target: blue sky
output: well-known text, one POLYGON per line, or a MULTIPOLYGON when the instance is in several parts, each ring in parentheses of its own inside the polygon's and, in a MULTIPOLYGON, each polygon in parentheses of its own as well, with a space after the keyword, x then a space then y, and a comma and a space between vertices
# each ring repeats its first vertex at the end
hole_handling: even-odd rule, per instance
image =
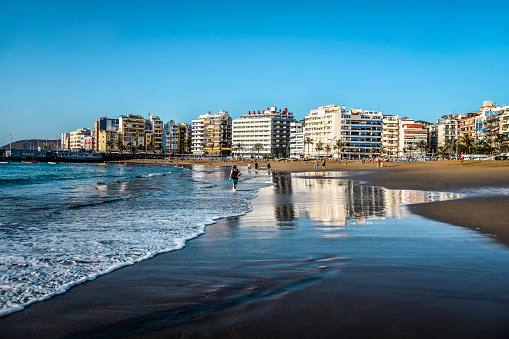
POLYGON ((147 117, 149 113, 159 115, 163 120, 190 121, 209 111, 228 110, 234 119, 250 110, 263 109, 270 106, 286 107, 300 119, 312 109, 329 104, 374 110, 433 122, 438 117, 452 112, 465 113, 477 110, 484 100, 492 100, 499 104, 509 104, 509 25, 509 1, 320 1, 305 2, 239 1, 1 1, 0 9, 0 145, 8 144, 10 132, 15 140, 30 138, 57 138, 63 132, 89 127, 101 116, 116 117, 123 114, 136 113, 147 117))

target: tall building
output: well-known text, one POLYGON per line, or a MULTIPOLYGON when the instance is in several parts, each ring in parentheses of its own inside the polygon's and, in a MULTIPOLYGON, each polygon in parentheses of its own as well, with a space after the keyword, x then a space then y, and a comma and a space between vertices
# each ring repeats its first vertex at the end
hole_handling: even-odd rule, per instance
POLYGON ((342 153, 349 159, 369 158, 380 155, 382 146, 383 116, 380 112, 357 109, 350 109, 350 111, 342 113, 341 139, 345 146, 342 153))
POLYGON ((61 136, 61 141, 60 150, 70 150, 70 133, 62 133, 61 136))
POLYGON ((304 122, 299 122, 295 121, 290 123, 290 158, 294 158, 299 159, 303 158, 305 156, 304 147, 304 136, 305 138, 304 129, 304 122))
POLYGON ((117 150, 119 150, 119 132, 118 134, 119 126, 119 119, 109 119, 106 117, 101 117, 94 125, 94 131, 95 149, 100 152, 107 152, 117 150))
POLYGON ((382 123, 383 128, 382 131, 382 143, 383 151, 382 153, 386 155, 390 158, 396 158, 400 156, 400 140, 399 136, 400 132, 400 125, 401 119, 396 115, 389 115, 383 116, 382 123))
POLYGON ((191 125, 187 123, 177 123, 173 120, 169 120, 164 126, 164 133, 165 139, 164 148, 164 152, 172 155, 177 154, 190 154, 191 129, 191 125))
POLYGON ((402 118, 400 121, 399 144, 399 151, 402 156, 408 157, 412 157, 419 154, 425 154, 426 150, 420 149, 422 143, 427 144, 427 135, 428 131, 427 127, 427 123, 421 122, 416 122, 412 119, 408 118, 402 118))
POLYGON ((88 128, 82 128, 75 131, 70 132, 70 136, 69 147, 71 151, 80 151, 85 149, 85 137, 91 137, 92 133, 90 129, 88 128))
POLYGON ((289 112, 287 108, 278 111, 276 107, 268 107, 266 111, 248 111, 248 113, 232 121, 232 138, 233 146, 239 151, 236 153, 244 157, 253 155, 268 156, 277 156, 288 157, 290 150, 290 124, 295 121, 293 113, 289 112), (261 148, 256 147, 261 144, 261 148))
POLYGON ((198 119, 192 121, 192 130, 191 134, 192 146, 192 153, 196 155, 204 155, 223 156, 231 154, 232 136, 232 120, 227 111, 222 110, 218 113, 214 114, 210 113, 210 112, 204 115, 200 115, 198 119))
POLYGON ((119 117, 119 129, 120 139, 124 149, 132 151, 145 147, 145 120, 141 115, 130 114, 119 117))
POLYGON ((383 127, 382 114, 378 112, 359 109, 354 109, 346 110, 345 106, 327 105, 311 111, 305 118, 305 145, 306 154, 313 156, 323 156, 327 147, 334 148, 338 141, 341 141, 342 146, 341 157, 352 159, 365 158, 374 156, 380 154, 382 146, 382 133, 383 127))
POLYGON ((431 153, 437 153, 439 150, 441 148, 447 144, 449 140, 457 140, 459 133, 459 117, 457 113, 452 115, 444 115, 433 124, 428 127, 428 144, 429 144, 431 153))
POLYGON ((145 130, 144 151, 149 151, 159 153, 163 151, 163 122, 158 116, 149 114, 149 118, 145 122, 145 130))
POLYGON ((342 124, 342 116, 350 113, 346 110, 345 106, 328 105, 317 108, 319 109, 310 110, 309 114, 305 116, 305 154, 312 156, 323 155, 323 151, 319 152, 316 148, 320 143, 324 148, 328 146, 333 147, 337 140, 346 141, 346 136, 341 136, 342 124))

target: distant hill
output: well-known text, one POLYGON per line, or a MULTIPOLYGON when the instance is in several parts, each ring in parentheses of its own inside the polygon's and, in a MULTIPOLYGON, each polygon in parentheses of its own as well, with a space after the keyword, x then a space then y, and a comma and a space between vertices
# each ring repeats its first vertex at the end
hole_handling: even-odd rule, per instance
MULTIPOLYGON (((59 148, 60 139, 56 140, 36 139, 31 139, 27 140, 21 140, 12 142, 12 150, 38 150, 38 147, 43 147, 47 146, 51 150, 55 151, 59 148)), ((1 149, 9 150, 11 146, 8 144, 1 147, 0 148, 1 149)))

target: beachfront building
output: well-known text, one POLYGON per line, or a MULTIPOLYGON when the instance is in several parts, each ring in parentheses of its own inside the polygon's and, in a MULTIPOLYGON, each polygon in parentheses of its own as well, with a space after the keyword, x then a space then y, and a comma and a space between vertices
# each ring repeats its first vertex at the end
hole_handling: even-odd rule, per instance
POLYGON ((122 148, 130 151, 134 151, 138 149, 144 149, 145 145, 145 120, 141 115, 130 114, 119 117, 119 135, 121 142, 122 148))
POLYGON ((248 113, 232 121, 232 139, 233 145, 241 145, 237 152, 241 157, 256 156, 266 157, 269 156, 288 157, 290 149, 290 124, 295 121, 293 113, 289 112, 287 108, 278 111, 276 107, 268 107, 267 110, 259 111, 248 111, 248 113))
POLYGON ((85 137, 91 137, 92 135, 92 131, 88 128, 82 128, 72 132, 70 132, 69 145, 70 152, 71 151, 80 151, 85 149, 85 137))
POLYGON ((481 113, 479 112, 472 112, 461 116, 459 122, 459 133, 458 135, 459 139, 464 139, 466 134, 467 135, 473 139, 476 137, 476 127, 475 129, 476 117, 481 113))
POLYGON ((459 129, 459 118, 458 114, 454 114, 450 115, 445 115, 438 119, 437 122, 428 126, 428 143, 430 148, 430 152, 433 154, 437 153, 439 150, 447 144, 449 144, 453 141, 458 139, 459 129))
POLYGON ((94 149, 100 152, 104 152, 119 151, 119 132, 118 134, 119 126, 119 119, 109 119, 106 117, 102 117, 94 123, 94 133, 95 147, 94 149))
POLYGON ((344 144, 343 153, 347 159, 355 159, 370 158, 381 155, 382 143, 383 119, 382 113, 376 111, 372 111, 359 109, 351 109, 347 112, 343 112, 341 120, 341 139, 344 144))
POLYGON ((399 141, 399 151, 402 156, 411 158, 417 155, 426 155, 426 150, 424 147, 427 143, 427 133, 428 135, 427 123, 421 121, 417 122, 412 119, 408 118, 403 118, 400 120, 399 141))
POLYGON ((169 120, 164 126, 164 152, 172 155, 179 154, 190 154, 191 136, 191 125, 187 123, 177 123, 173 120, 169 120))
POLYGON ((341 136, 342 124, 342 116, 350 113, 346 110, 345 106, 328 105, 311 110, 310 113, 305 116, 305 133, 304 137, 305 149, 305 154, 308 156, 316 156, 324 154, 323 150, 328 147, 332 149, 337 140, 346 141, 346 136, 341 136))
POLYGON ((220 112, 214 114, 210 112, 204 115, 200 115, 198 120, 192 120, 191 143, 191 150, 193 154, 198 155, 226 156, 231 153, 232 137, 232 120, 227 111, 220 110, 220 112))
POLYGON ((148 120, 145 120, 145 138, 144 143, 139 148, 140 150, 154 152, 158 153, 162 152, 163 148, 163 122, 158 116, 149 114, 148 120))
POLYGON ((290 158, 295 159, 300 159, 305 156, 304 149, 304 140, 305 136, 304 131, 304 121, 299 122, 295 121, 290 123, 290 158))
POLYGON ((388 115, 383 117, 382 122, 382 156, 386 156, 389 158, 396 158, 400 156, 399 139, 400 124, 401 120, 398 115, 388 115))

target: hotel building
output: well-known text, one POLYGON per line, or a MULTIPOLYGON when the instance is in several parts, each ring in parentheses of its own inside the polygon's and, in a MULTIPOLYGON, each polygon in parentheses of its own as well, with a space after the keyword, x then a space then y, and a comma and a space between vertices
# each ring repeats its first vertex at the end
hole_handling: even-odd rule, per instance
POLYGON ((288 157, 290 152, 290 124, 295 122, 293 115, 287 108, 278 111, 276 107, 270 107, 261 112, 259 111, 248 111, 248 113, 232 121, 233 145, 241 145, 238 149, 238 154, 244 157, 254 155, 266 156, 271 155, 283 157, 288 157), (264 148, 257 149, 254 147, 259 144, 264 148))
POLYGON ((412 157, 416 155, 421 154, 425 155, 426 150, 418 148, 423 144, 427 144, 427 135, 428 131, 427 126, 429 124, 422 122, 416 122, 412 119, 406 118, 402 118, 400 121, 399 144, 399 150, 401 155, 407 157, 412 157))
POLYGON ((395 158, 400 156, 400 140, 399 136, 400 132, 400 125, 401 119, 396 115, 390 115, 386 116, 383 116, 382 123, 383 128, 382 131, 382 146, 383 148, 382 155, 386 155, 390 158, 395 158))
POLYGON ((381 153, 382 144, 383 116, 380 112, 357 109, 350 109, 350 111, 342 113, 341 126, 341 140, 345 145, 342 154, 351 159, 369 158, 375 156, 379 156, 381 153))

